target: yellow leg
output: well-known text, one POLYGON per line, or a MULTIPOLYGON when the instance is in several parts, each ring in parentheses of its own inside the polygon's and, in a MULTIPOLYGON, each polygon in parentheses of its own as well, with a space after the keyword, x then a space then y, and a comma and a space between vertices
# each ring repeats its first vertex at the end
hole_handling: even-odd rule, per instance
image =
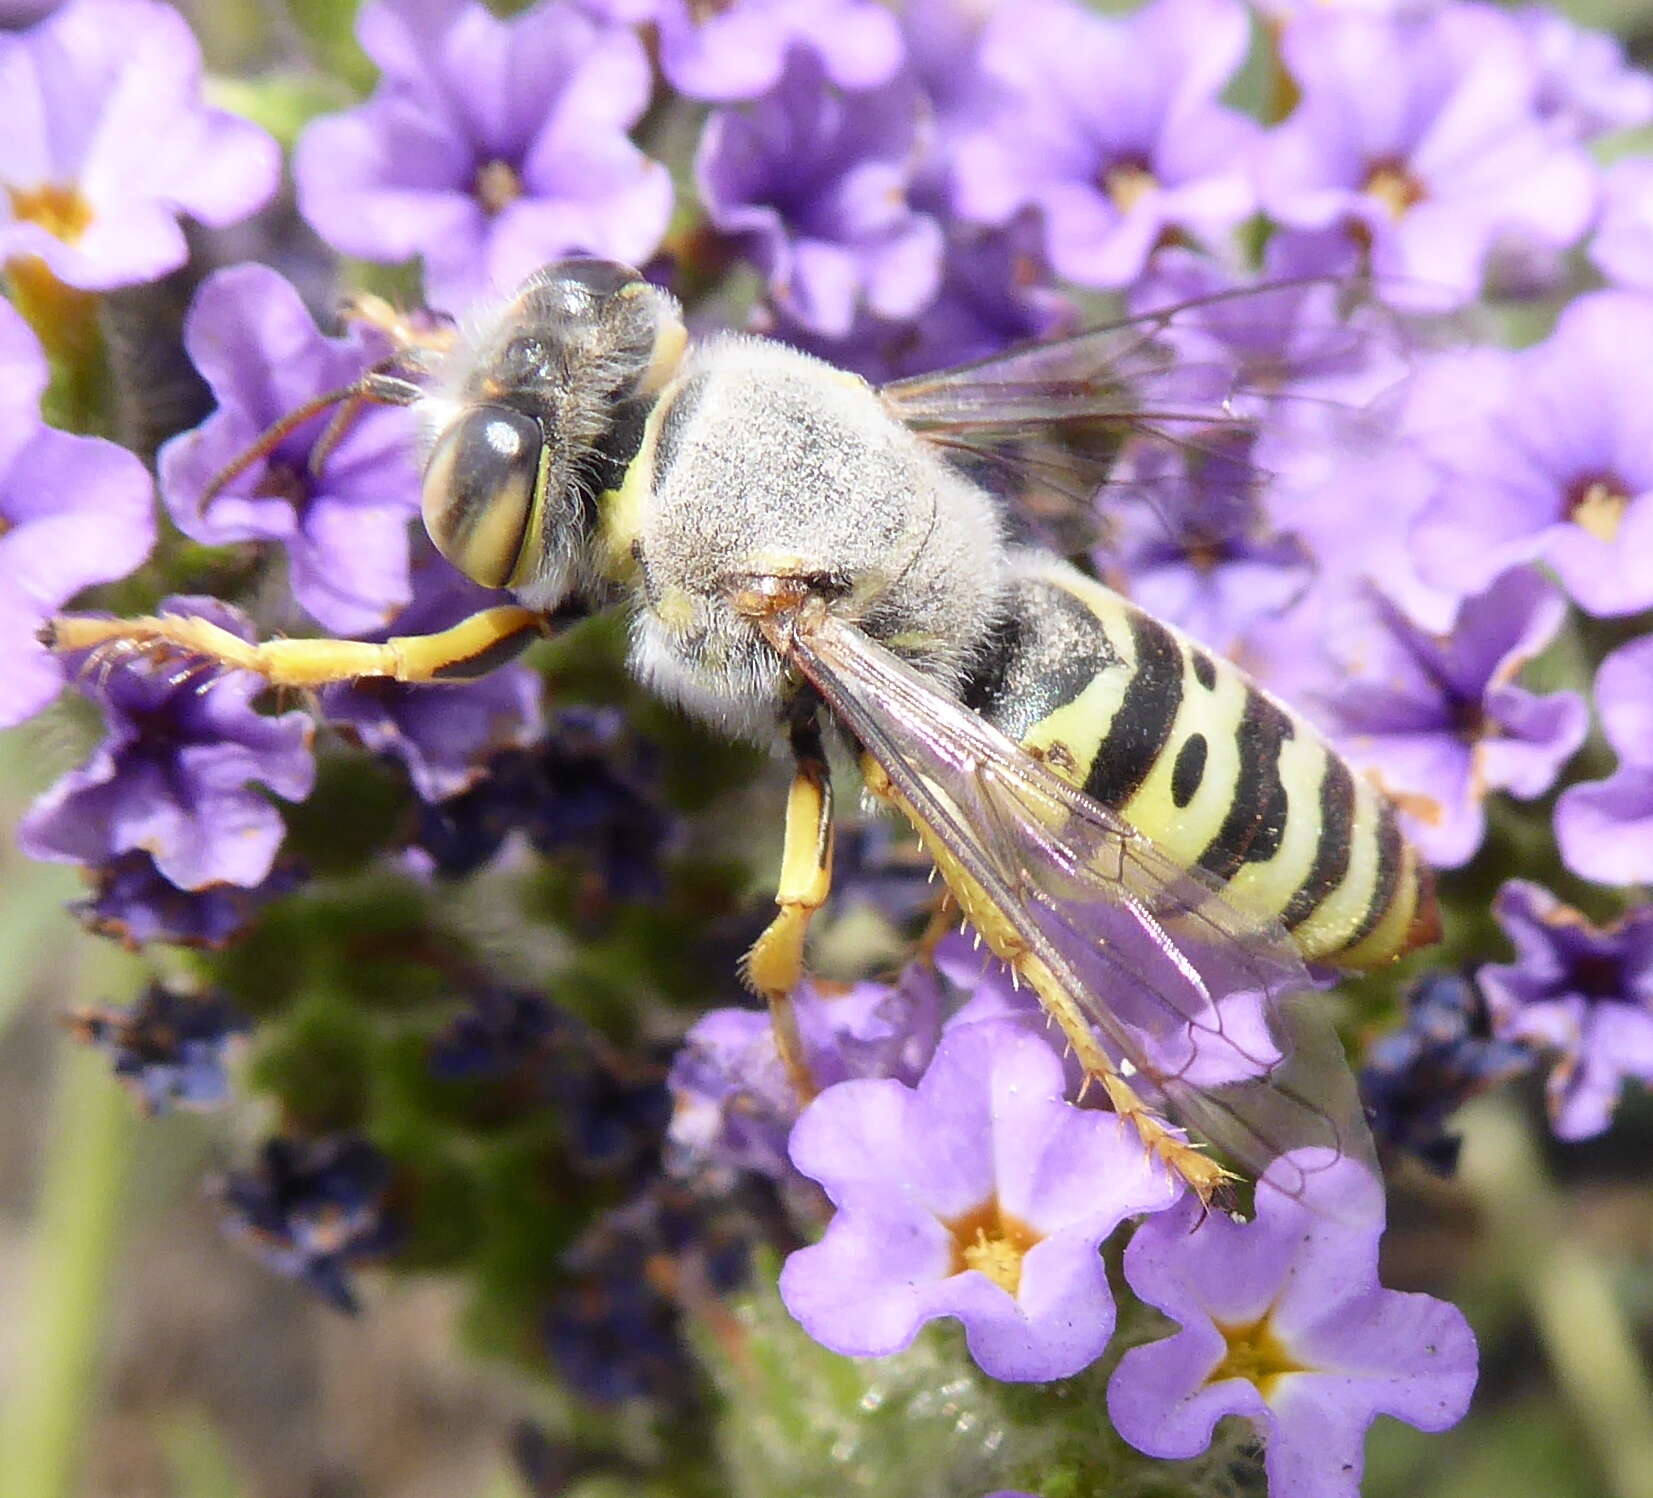
POLYGON ((791 741, 797 769, 788 796, 782 865, 775 898, 779 911, 748 953, 744 966, 747 982, 769 1003, 778 1051, 801 1097, 807 1100, 818 1091, 808 1070, 790 997, 803 975, 805 943, 809 923, 829 894, 833 846, 833 802, 828 768, 817 727, 813 722, 793 729, 791 741))
POLYGON ((1143 1101, 1098 1041, 1083 1013, 1054 974, 1012 938, 1011 949, 1003 954, 1015 973, 1030 984, 1050 1018, 1056 1022, 1080 1063, 1084 1074, 1080 1097, 1093 1081, 1103 1088, 1116 1114, 1133 1128, 1150 1154, 1183 1179, 1207 1207, 1233 1175, 1191 1142, 1185 1131, 1174 1126, 1143 1101))
POLYGON ((478 612, 443 632, 393 638, 381 643, 328 639, 284 639, 251 643, 205 619, 178 614, 117 620, 59 615, 42 629, 41 640, 58 652, 103 651, 160 659, 179 658, 255 672, 278 687, 309 688, 367 678, 385 678, 408 683, 466 679, 486 673, 545 630, 543 615, 520 607, 504 606, 478 612))

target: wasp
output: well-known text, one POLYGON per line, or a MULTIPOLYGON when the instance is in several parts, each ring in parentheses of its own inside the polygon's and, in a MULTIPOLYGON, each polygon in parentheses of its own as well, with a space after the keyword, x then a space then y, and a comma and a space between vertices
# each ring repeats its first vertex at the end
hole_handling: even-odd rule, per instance
POLYGON ((197 618, 59 619, 48 629, 55 648, 182 653, 298 688, 375 676, 416 683, 474 676, 524 646, 575 600, 630 610, 630 669, 655 692, 727 734, 789 745, 793 765, 774 918, 748 955, 746 978, 770 1004, 783 1057, 805 1079, 789 998, 805 970, 805 931, 829 894, 834 839, 830 739, 849 745, 869 793, 910 820, 963 917, 1043 1004, 1091 1084, 1208 1203, 1229 1175, 1203 1142, 1257 1173, 1281 1157, 1327 1161, 1371 1148, 1346 1066, 1316 1008, 1308 967, 1370 970, 1439 935, 1430 878, 1379 790, 1351 769, 1309 722, 1243 673, 1044 546, 1014 537, 1015 507, 992 475, 1014 467, 1053 488, 1094 496, 1133 426, 1134 375, 1171 365, 1166 319, 1136 319, 880 387, 779 343, 733 332, 691 342, 677 300, 627 266, 579 257, 547 265, 462 335, 403 342, 415 380, 380 369, 282 423, 286 432, 338 397, 412 404, 423 440, 422 516, 433 543, 461 573, 515 598, 437 634, 372 643, 297 638, 249 644, 197 618))

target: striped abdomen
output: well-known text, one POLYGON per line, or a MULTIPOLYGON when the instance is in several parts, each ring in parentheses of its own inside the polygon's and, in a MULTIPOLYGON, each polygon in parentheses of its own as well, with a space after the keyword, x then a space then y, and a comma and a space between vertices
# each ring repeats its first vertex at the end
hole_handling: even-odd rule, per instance
POLYGON ((1282 921, 1304 957, 1351 968, 1373 967, 1438 936, 1438 918, 1427 871, 1402 835, 1388 801, 1332 751, 1318 732, 1232 666, 1057 560, 1029 554, 999 644, 966 693, 966 702, 1098 801, 1117 811, 1177 860, 1207 871, 1241 910, 1282 921))

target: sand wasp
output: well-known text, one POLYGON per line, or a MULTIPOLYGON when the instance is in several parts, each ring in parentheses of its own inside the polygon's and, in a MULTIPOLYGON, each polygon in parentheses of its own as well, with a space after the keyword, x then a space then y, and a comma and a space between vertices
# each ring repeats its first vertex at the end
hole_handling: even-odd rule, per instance
POLYGON ((135 649, 184 653, 299 688, 376 675, 414 683, 475 675, 527 643, 572 599, 630 610, 632 671, 653 690, 730 735, 788 742, 794 761, 775 917, 748 956, 748 981, 771 1003, 783 1054, 802 1066, 788 1000, 803 971, 806 927, 828 895, 834 839, 828 729, 850 745, 869 791, 910 819, 966 920, 1032 989, 1116 1110, 1208 1201, 1225 1174, 1185 1128, 1256 1172, 1290 1149, 1329 1159, 1370 1149, 1342 1054, 1301 1022, 1308 963, 1366 970, 1435 938, 1438 921, 1428 876, 1381 793, 1347 766, 1309 723, 1238 670, 1040 545, 1018 538, 1010 474, 1089 499, 1142 424, 1131 417, 1144 379, 1175 372, 1168 318, 1141 318, 879 387, 784 345, 734 333, 691 342, 675 299, 624 265, 579 257, 548 265, 460 336, 405 339, 401 371, 380 369, 282 423, 284 433, 336 398, 412 404, 424 438, 422 517, 436 548, 469 578, 515 597, 438 634, 384 641, 279 640, 252 646, 199 619, 56 620, 50 643, 70 651, 122 640, 135 649))

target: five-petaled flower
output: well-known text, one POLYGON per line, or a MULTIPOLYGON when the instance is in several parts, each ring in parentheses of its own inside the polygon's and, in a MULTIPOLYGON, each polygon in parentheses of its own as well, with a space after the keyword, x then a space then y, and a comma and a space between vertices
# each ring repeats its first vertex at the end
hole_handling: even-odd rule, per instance
POLYGON ((326 410, 287 433, 274 449, 210 492, 220 473, 251 449, 262 433, 314 398, 348 386, 389 351, 378 336, 353 325, 342 338, 323 335, 291 284, 269 267, 250 263, 218 271, 203 283, 185 320, 184 345, 219 403, 203 424, 170 440, 159 454, 160 490, 171 516, 184 533, 211 546, 274 541, 287 550, 292 596, 325 627, 349 634, 381 628, 410 598, 408 525, 417 508, 418 488, 410 454, 412 427, 406 412, 374 407, 350 414, 340 427, 326 410))
POLYGON ((1378 1414, 1389 1414, 1427 1431, 1445 1430, 1463 1415, 1476 1379, 1476 1347, 1468 1325, 1456 1309, 1427 1295, 1387 1291, 1377 1281, 1378 1244, 1384 1221, 1381 1187, 1358 1162, 1344 1159, 1309 1174, 1303 1199, 1290 1198, 1264 1180, 1257 1190, 1257 1217, 1247 1224, 1204 1211, 1192 1200, 1146 1221, 1125 1250, 1125 1276, 1138 1297, 1179 1323, 1175 1335, 1127 1351, 1109 1383, 1109 1410, 1119 1434, 1149 1455, 1187 1459, 1206 1449, 1218 1419, 1231 1413, 1250 1420, 1264 1438, 1270 1498, 1356 1498, 1361 1484, 1363 1433, 1378 1414))
POLYGON ((1055 273, 1092 286, 1122 287, 1140 277, 1156 247, 1179 236, 1218 241, 1248 216, 1255 203, 1247 164, 1258 132, 1252 119, 1217 102, 1244 57, 1250 29, 1246 11, 1232 0, 1157 0, 1129 16, 1109 19, 1057 0, 1041 0, 1038 5, 1003 5, 988 19, 981 43, 980 66, 999 91, 998 104, 958 140, 953 180, 954 206, 965 217, 1002 225, 1030 204, 1042 213, 1046 251, 1055 273))
POLYGON ((1483 348, 1449 356, 1420 376, 1433 420, 1420 425, 1417 440, 1442 477, 1432 502, 1419 516, 1411 537, 1419 571, 1429 581, 1462 594, 1477 592, 1513 564, 1538 559, 1553 569, 1576 604, 1595 615, 1626 615, 1653 605, 1653 445, 1647 439, 1645 418, 1653 375, 1637 351, 1653 339, 1653 297, 1611 290, 1583 297, 1566 307, 1548 340, 1518 352, 1483 348))
POLYGON ((358 14, 357 36, 382 73, 379 90, 361 107, 312 122, 298 143, 293 166, 302 213, 323 238, 342 252, 381 262, 423 257, 426 297, 443 310, 462 312, 481 297, 508 290, 548 260, 577 249, 637 263, 655 250, 671 213, 672 185, 665 167, 646 158, 626 133, 648 106, 652 88, 648 57, 631 31, 600 25, 571 5, 545 3, 505 21, 474 0, 373 0, 358 14))
POLYGON ((1442 307, 1462 305, 1478 292, 1490 253, 1512 243, 1560 250, 1576 242, 1588 228, 1595 201, 1595 173, 1583 152, 1549 128, 1538 115, 1539 72, 1531 48, 1517 23, 1491 6, 1465 4, 1390 18, 1363 10, 1322 9, 1295 19, 1281 37, 1282 59, 1302 99, 1267 141, 1258 166, 1261 206, 1280 223, 1307 230, 1336 230, 1368 249, 1378 294, 1400 303, 1442 307))
POLYGON ((829 1088, 809 1106, 792 1133, 791 1155, 798 1169, 821 1184, 838 1210, 821 1241, 790 1256, 779 1284, 787 1308, 816 1340, 843 1354, 877 1356, 905 1349, 925 1322, 946 1315, 961 1320, 972 1357, 993 1378, 1038 1381, 1073 1375, 1099 1357, 1113 1331, 1115 1308, 1098 1246, 1128 1218, 1170 1207, 1182 1188, 1144 1149, 1130 1126, 1113 1113, 1083 1109, 1065 1101, 1064 1067, 1036 1024, 1002 1020, 951 1028, 915 1089, 894 1080, 855 1080, 829 1088))

